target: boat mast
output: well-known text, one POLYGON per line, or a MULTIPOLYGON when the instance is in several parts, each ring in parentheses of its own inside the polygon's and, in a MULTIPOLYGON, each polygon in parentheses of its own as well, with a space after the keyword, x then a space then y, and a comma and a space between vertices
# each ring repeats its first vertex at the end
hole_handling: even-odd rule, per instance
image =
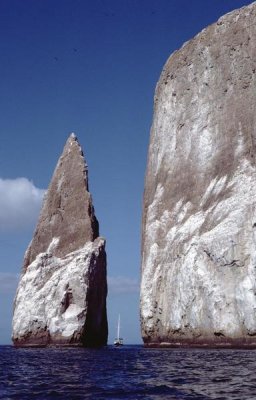
POLYGON ((120 339, 120 313, 118 319, 117 335, 117 339, 120 339))

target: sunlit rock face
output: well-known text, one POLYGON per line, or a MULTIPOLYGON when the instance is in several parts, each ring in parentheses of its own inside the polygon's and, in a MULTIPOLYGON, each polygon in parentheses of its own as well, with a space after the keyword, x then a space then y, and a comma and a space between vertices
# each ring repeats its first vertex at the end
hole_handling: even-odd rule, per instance
POLYGON ((144 201, 142 251, 141 309, 141 329, 145 345, 214 345, 256 346, 256 210, 256 169, 255 165, 256 121, 256 2, 249 6, 229 13, 188 42, 168 59, 156 88, 153 119, 146 175, 144 201))
POLYGON ((99 237, 99 231, 98 222, 95 216, 91 196, 88 190, 88 172, 81 148, 75 135, 71 134, 65 146, 54 173, 45 198, 33 238, 25 254, 23 269, 18 287, 14 304, 13 327, 12 339, 15 346, 77 345, 86 346, 100 346, 106 344, 108 332, 106 310, 106 297, 107 293, 105 240, 99 237))

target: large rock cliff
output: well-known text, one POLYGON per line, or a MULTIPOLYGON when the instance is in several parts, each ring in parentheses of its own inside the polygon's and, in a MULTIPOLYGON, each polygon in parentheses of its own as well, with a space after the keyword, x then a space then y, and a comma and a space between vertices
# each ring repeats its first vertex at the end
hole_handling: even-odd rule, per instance
POLYGON ((65 146, 54 173, 45 198, 33 238, 25 254, 23 269, 16 295, 14 304, 13 327, 13 342, 15 346, 75 345, 92 346, 106 345, 108 332, 106 310, 106 297, 107 293, 105 240, 99 237, 98 221, 95 216, 91 196, 88 190, 88 172, 81 148, 75 135, 71 134, 65 146))
POLYGON ((151 135, 145 185, 143 223, 141 299, 141 328, 145 345, 214 345, 256 346, 256 164, 256 2, 248 6, 227 14, 188 42, 168 59, 156 88, 154 107, 154 116, 151 135))

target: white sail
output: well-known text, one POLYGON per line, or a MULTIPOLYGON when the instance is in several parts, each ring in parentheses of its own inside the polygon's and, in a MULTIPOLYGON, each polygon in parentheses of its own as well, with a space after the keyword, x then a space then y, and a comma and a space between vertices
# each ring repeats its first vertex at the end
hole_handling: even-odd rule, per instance
POLYGON ((123 340, 120 336, 120 313, 118 317, 117 332, 117 336, 115 340, 114 341, 114 345, 117 346, 122 346, 123 344, 123 340))

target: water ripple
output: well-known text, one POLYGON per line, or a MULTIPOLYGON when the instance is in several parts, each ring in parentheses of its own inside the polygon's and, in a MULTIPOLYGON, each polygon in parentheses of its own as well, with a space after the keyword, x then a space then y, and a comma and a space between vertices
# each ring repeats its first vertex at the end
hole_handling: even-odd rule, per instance
POLYGON ((126 346, 121 349, 110 347, 99 350, 75 349, 15 349, 9 346, 0 346, 0 399, 36 400, 63 399, 88 399, 99 400, 104 399, 191 400, 205 400, 209 399, 220 400, 251 400, 256 398, 256 391, 254 382, 256 365, 256 351, 230 350, 178 349, 145 349, 139 346, 126 346))

